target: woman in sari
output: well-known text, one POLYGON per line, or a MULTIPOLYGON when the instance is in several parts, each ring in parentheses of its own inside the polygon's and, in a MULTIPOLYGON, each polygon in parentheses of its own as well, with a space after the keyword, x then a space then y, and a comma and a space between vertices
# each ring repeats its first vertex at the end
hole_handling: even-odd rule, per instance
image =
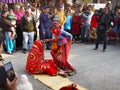
POLYGON ((76 72, 75 68, 72 66, 68 60, 68 58, 70 50, 70 46, 72 39, 72 35, 69 33, 65 31, 60 29, 60 25, 56 22, 53 22, 52 27, 51 25, 51 30, 53 34, 54 38, 53 44, 54 43, 58 44, 57 45, 56 51, 55 49, 53 49, 55 46, 52 48, 50 49, 52 49, 51 54, 55 63, 59 68, 63 70, 70 76, 74 75, 76 72))
POLYGON ((57 65, 54 63, 52 59, 44 59, 44 55, 43 42, 40 40, 36 40, 33 45, 29 52, 26 65, 26 71, 31 74, 36 74, 45 73, 52 76, 60 74, 58 75, 60 75, 64 77, 68 76, 67 75, 66 73, 61 70, 59 70, 57 65))

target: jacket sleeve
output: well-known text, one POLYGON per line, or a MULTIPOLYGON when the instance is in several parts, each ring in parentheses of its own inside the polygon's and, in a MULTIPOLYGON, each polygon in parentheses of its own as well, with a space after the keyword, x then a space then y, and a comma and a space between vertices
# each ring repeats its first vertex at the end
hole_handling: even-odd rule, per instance
POLYGON ((45 32, 43 24, 43 17, 41 13, 40 18, 40 24, 39 29, 40 27, 40 32, 45 32))
POLYGON ((61 34, 67 38, 67 39, 72 40, 72 35, 69 33, 63 30, 62 29, 61 34))
POLYGON ((13 23, 12 25, 11 22, 9 20, 5 20, 6 26, 10 27, 14 27, 13 23))

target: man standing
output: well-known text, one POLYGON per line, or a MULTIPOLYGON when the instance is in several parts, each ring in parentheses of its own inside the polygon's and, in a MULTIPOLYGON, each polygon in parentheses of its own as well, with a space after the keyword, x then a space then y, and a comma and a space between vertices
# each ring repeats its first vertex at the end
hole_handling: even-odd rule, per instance
POLYGON ((32 47, 34 40, 34 36, 36 33, 34 32, 38 32, 36 30, 36 24, 34 19, 31 13, 31 9, 30 8, 26 10, 25 14, 22 19, 22 23, 23 37, 23 53, 27 53, 27 50, 30 50, 32 47), (28 42, 29 42, 29 43, 28 44, 28 42))
POLYGON ((102 41, 103 39, 103 50, 101 51, 105 52, 106 50, 106 38, 107 38, 106 34, 109 27, 111 23, 112 19, 111 15, 109 13, 109 9, 110 11, 109 7, 105 7, 104 10, 104 11, 100 19, 97 29, 97 36, 96 45, 94 49, 95 50, 97 50, 101 39, 102 41))
MULTIPOLYGON (((43 11, 40 16, 40 21, 39 30, 40 40, 44 40, 43 41, 46 39, 51 39, 52 35, 51 36, 50 25, 51 21, 49 13, 49 7, 48 6, 44 6, 43 9, 43 11)), ((46 49, 49 50, 50 50, 51 44, 49 41, 46 45, 46 49)))

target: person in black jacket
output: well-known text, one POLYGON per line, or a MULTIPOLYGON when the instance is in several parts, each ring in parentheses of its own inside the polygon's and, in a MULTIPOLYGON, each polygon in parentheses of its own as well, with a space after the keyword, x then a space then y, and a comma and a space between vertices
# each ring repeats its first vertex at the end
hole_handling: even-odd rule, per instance
POLYGON ((110 8, 106 6, 104 9, 104 11, 100 19, 99 18, 99 23, 97 27, 97 32, 96 30, 97 35, 96 44, 94 50, 97 50, 101 39, 102 41, 103 39, 103 50, 101 51, 105 52, 106 50, 106 37, 107 39, 106 33, 112 21, 112 17, 109 12, 110 8))
POLYGON ((11 23, 7 18, 8 12, 7 10, 3 10, 1 14, 0 22, 0 26, 1 30, 0 32, 4 35, 5 39, 4 47, 6 52, 9 54, 12 54, 14 52, 15 46, 15 41, 13 37, 12 38, 13 31, 12 33, 11 27, 14 27, 15 29, 16 26, 12 24, 11 23))

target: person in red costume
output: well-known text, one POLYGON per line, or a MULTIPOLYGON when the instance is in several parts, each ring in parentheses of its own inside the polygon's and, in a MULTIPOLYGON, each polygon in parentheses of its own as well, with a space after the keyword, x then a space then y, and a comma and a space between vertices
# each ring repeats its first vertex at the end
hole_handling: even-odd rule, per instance
POLYGON ((44 59, 44 52, 43 45, 43 41, 39 40, 35 41, 30 51, 29 52, 26 64, 26 71, 31 74, 34 74, 45 73, 49 75, 58 75, 58 74, 64 77, 66 77, 68 75, 72 76, 73 75, 77 72, 76 71, 74 67, 69 63, 68 58, 69 53, 70 49, 70 43, 72 39, 71 33, 70 35, 68 32, 61 30, 60 31, 60 27, 58 23, 57 22, 53 22, 51 29, 52 33, 54 34, 54 38, 50 40, 45 40, 45 42, 49 42, 50 41, 57 43, 57 46, 54 46, 51 51, 51 56, 52 54, 53 59, 44 59), (54 48, 57 47, 57 49, 54 48))
POLYGON ((59 26, 58 22, 53 22, 51 28, 52 33, 54 37, 52 38, 54 39, 53 44, 54 42, 58 45, 57 46, 56 50, 51 48, 51 54, 53 58, 53 60, 58 67, 63 70, 70 76, 74 75, 75 73, 76 75, 76 70, 75 69, 71 64, 68 59, 69 54, 71 46, 70 48, 71 44, 72 38, 72 35, 64 30, 61 30, 60 25, 59 26))
POLYGON ((44 59, 44 52, 43 45, 43 41, 39 40, 35 41, 30 51, 29 52, 26 64, 26 71, 31 74, 36 74, 45 73, 52 76, 54 75, 58 75, 58 74, 65 77, 67 76, 66 73, 61 70, 59 70, 57 65, 54 63, 52 59, 44 59))

